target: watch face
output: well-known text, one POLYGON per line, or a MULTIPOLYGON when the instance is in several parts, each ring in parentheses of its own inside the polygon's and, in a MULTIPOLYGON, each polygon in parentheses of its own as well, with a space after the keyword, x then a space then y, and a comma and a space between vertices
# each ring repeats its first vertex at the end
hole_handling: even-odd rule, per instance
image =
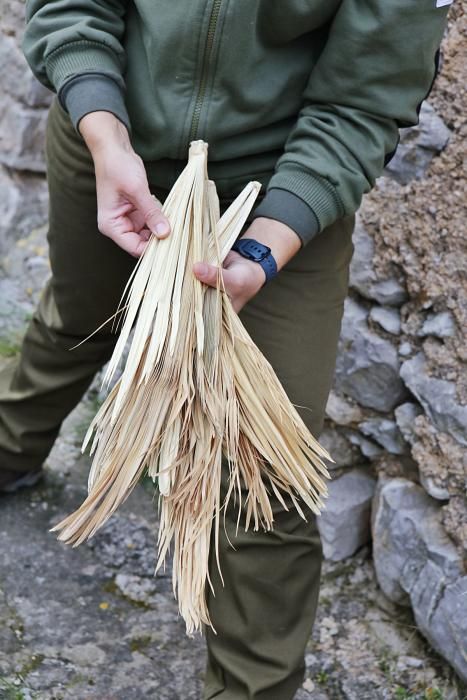
POLYGON ((235 244, 234 249, 245 257, 255 262, 260 262, 266 258, 271 252, 270 248, 252 239, 240 239, 235 244))

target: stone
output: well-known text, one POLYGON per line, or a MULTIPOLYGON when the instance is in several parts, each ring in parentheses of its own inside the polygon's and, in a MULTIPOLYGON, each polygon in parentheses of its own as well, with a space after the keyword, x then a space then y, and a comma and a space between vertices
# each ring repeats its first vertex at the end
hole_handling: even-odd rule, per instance
POLYGON ((398 660, 397 666, 399 670, 403 670, 407 668, 422 668, 424 664, 423 660, 415 657, 409 656, 400 656, 398 660))
POLYGON ((2 204, 2 217, 0 221, 0 254, 5 254, 9 249, 14 241, 29 234, 31 230, 43 225, 47 219, 48 207, 48 198, 47 185, 44 178, 32 175, 20 178, 15 175, 10 175, 5 169, 0 166, 0 200, 2 204))
MULTIPOLYGON (((52 93, 37 81, 26 62, 15 32, 8 33, 0 31, 0 65, 8 66, 8 70, 3 71, 1 80, 0 121, 0 162, 10 168, 41 173, 45 173, 44 143, 45 139, 45 130, 48 108, 53 97, 52 93)), ((23 27, 21 22, 21 33, 23 27)))
POLYGON ((62 655, 64 658, 69 660, 78 666, 95 666, 104 665, 106 658, 106 653, 99 647, 95 644, 91 643, 86 643, 63 648, 62 655))
POLYGON ((405 288, 399 280, 395 278, 387 278, 389 279, 379 280, 374 283, 371 288, 371 294, 370 298, 383 305, 385 304, 390 305, 399 306, 408 300, 408 296, 405 288))
POLYGON ((376 278, 373 268, 373 259, 375 251, 375 246, 373 238, 367 231, 359 215, 357 213, 352 239, 354 247, 354 251, 350 265, 350 277, 349 282, 351 287, 355 289, 364 297, 369 298, 370 289, 376 278))
POLYGON ((315 689, 315 685, 311 679, 307 678, 302 685, 302 688, 308 692, 308 693, 312 693, 315 689))
POLYGON ((434 156, 440 153, 446 146, 451 136, 451 132, 429 103, 425 101, 422 105, 420 112, 418 125, 400 130, 400 141, 396 153, 385 169, 385 173, 401 184, 406 184, 413 179, 420 179, 424 177, 434 156))
POLYGON ((143 578, 139 576, 122 573, 118 573, 115 579, 115 584, 117 587, 125 597, 137 603, 150 604, 153 596, 156 591, 156 582, 155 578, 143 578))
MULTIPOLYGON (((3 95, 7 95, 29 107, 42 108, 47 109, 51 102, 53 97, 52 92, 39 83, 32 73, 26 61, 23 53, 15 37, 0 33, 0 64, 8 67, 8 71, 2 72, 2 87, 3 95)), ((10 102, 3 100, 1 104, 0 110, 8 109, 10 102)))
POLYGON ((354 554, 357 550, 368 542, 370 538, 370 513, 371 503, 376 483, 375 479, 362 469, 355 469, 330 482, 329 487, 329 496, 326 502, 326 507, 318 519, 318 525, 322 539, 324 556, 333 561, 339 561, 354 554))
POLYGON ((372 438, 386 450, 391 453, 400 455, 407 452, 407 445, 395 421, 385 418, 376 417, 362 421, 359 425, 359 429, 366 435, 372 438))
POLYGON ((439 505, 425 493, 421 487, 405 479, 400 478, 390 479, 380 477, 373 506, 373 555, 378 581, 384 593, 394 602, 401 604, 408 602, 408 591, 401 584, 401 577, 407 573, 411 567, 424 562, 424 557, 430 557, 441 566, 444 572, 454 580, 461 572, 459 557, 457 551, 441 526, 441 511, 439 505))
MULTIPOLYGON (((156 508, 150 495, 139 488, 131 495, 106 538, 114 536, 115 551, 123 553, 124 561, 119 565, 109 557, 107 565, 102 561, 100 548, 93 549, 85 545, 75 549, 63 546, 49 531, 52 521, 73 510, 85 496, 89 462, 76 466, 69 478, 47 479, 41 489, 51 508, 48 512, 32 507, 37 491, 8 498, 0 509, 0 530, 2 541, 8 536, 9 547, 2 549, 0 568, 2 584, 0 592, 0 638, 3 643, 6 624, 18 633, 17 639, 6 640, 11 648, 0 645, 0 697, 6 700, 3 690, 16 679, 22 680, 15 697, 27 698, 22 687, 31 688, 31 698, 44 700, 61 699, 138 700, 144 698, 198 700, 202 695, 205 652, 201 635, 188 639, 173 596, 170 578, 154 577, 154 558, 157 535, 155 529, 156 508), (146 579, 148 586, 157 586, 157 592, 148 604, 137 599, 146 579), (120 580, 125 594, 115 584, 116 577, 125 574, 120 580), (140 565, 149 563, 147 578, 140 565), (137 576, 141 580, 136 588, 134 583, 137 576), (91 575, 82 575, 84 569, 91 575)), ((100 532, 93 540, 100 540, 100 532)))
POLYGON ((351 298, 346 298, 336 368, 336 376, 335 389, 340 393, 346 394, 361 405, 383 412, 391 411, 407 394, 399 375, 399 362, 397 350, 392 343, 373 332, 367 325, 368 311, 364 306, 351 298))
POLYGON ((361 453, 359 449, 351 443, 345 435, 340 431, 331 427, 325 426, 320 436, 319 441, 322 446, 326 449, 331 456, 334 462, 330 462, 326 459, 326 465, 331 471, 339 468, 351 466, 361 461, 361 453))
POLYGON ((462 651, 462 640, 467 638, 467 576, 463 575, 462 561, 456 548, 442 527, 442 508, 421 487, 405 479, 390 479, 380 477, 374 500, 372 521, 373 555, 377 579, 384 593, 393 601, 400 604, 411 605, 418 627, 431 644, 455 669, 463 679, 467 680, 467 660, 462 651))
POLYGON ((408 356, 412 354, 413 349, 411 345, 408 341, 403 341, 399 346, 399 355, 404 356, 408 356))
POLYGON ((456 329, 456 325, 453 316, 449 311, 433 314, 429 314, 418 332, 419 337, 434 336, 440 338, 451 337, 455 335, 456 329))
POLYGON ((370 319, 376 323, 389 333, 396 335, 400 334, 401 326, 400 312, 397 309, 377 306, 373 306, 369 315, 370 319))
POLYGON ((120 575, 129 574, 129 578, 120 578, 120 591, 125 592, 132 581, 132 577, 136 571, 139 575, 149 578, 152 586, 156 563, 152 534, 148 525, 144 520, 132 514, 131 518, 126 518, 117 513, 101 529, 98 536, 88 541, 86 545, 96 556, 99 562, 108 567, 116 567, 120 575))
POLYGON ((394 413, 397 425, 403 437, 408 443, 412 444, 415 438, 414 427, 414 422, 418 415, 422 414, 423 412, 422 408, 417 404, 410 402, 406 402, 396 407, 394 413))
POLYGON ((376 459, 382 455, 383 453, 381 446, 365 437, 360 432, 347 430, 346 435, 351 444, 359 447, 361 452, 366 458, 371 460, 376 459))
POLYGON ((465 654, 465 641, 467 637, 467 576, 461 576, 449 583, 446 582, 444 573, 433 561, 429 561, 420 573, 411 590, 411 600, 415 618, 419 630, 428 640, 433 648, 448 661, 463 681, 467 683, 467 662, 465 654))
POLYGON ((338 425, 347 425, 359 422, 362 418, 362 411, 359 406, 351 403, 343 397, 331 391, 329 395, 326 407, 326 414, 332 421, 338 425))
POLYGON ((422 405, 429 417, 439 430, 448 433, 461 444, 467 446, 467 405, 461 405, 457 399, 456 383, 429 376, 424 352, 419 352, 416 356, 404 362, 401 367, 400 374, 406 385, 422 405))
POLYGON ((373 259, 375 252, 374 240, 366 230, 359 216, 357 216, 353 237, 354 251, 350 266, 350 287, 356 290, 360 295, 381 305, 399 306, 409 299, 404 283, 394 277, 383 279, 378 278, 373 266, 373 259))
POLYGON ((421 469, 420 471, 419 477, 420 479, 420 483, 430 496, 436 500, 444 501, 449 500, 450 494, 448 489, 444 487, 437 484, 433 478, 433 477, 425 475, 421 469))
POLYGON ((46 168, 45 161, 45 153, 44 149, 47 114, 46 110, 39 110, 25 106, 18 102, 12 101, 8 107, 4 107, 0 113, 0 133, 2 137, 2 148, 0 154, 0 162, 10 168, 40 173, 45 173, 46 168))

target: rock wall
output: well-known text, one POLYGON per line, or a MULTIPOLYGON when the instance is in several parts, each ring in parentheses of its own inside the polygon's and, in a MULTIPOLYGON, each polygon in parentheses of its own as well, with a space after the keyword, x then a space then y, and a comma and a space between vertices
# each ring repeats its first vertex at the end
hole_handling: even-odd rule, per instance
MULTIPOLYGON (((452 10, 450 27, 444 43, 442 70, 430 99, 422 108, 419 127, 403 130, 397 154, 361 208, 355 233, 349 297, 345 309, 335 383, 327 408, 327 421, 321 440, 334 457, 330 507, 320 520, 325 554, 331 560, 347 558, 372 537, 375 569, 381 589, 395 603, 412 606, 420 630, 465 680, 467 676, 465 647, 467 611, 467 580, 462 564, 467 546, 467 507, 465 497, 467 455, 467 389, 465 328, 467 319, 466 286, 467 155, 466 96, 467 74, 467 5, 461 2, 452 10)), ((0 253, 5 253, 14 242, 45 222, 47 205, 43 148, 46 115, 51 96, 32 78, 19 48, 24 6, 20 0, 9 0, 0 7, 0 60, 9 68, 0 74, 0 195, 4 211, 0 224, 0 253)))
POLYGON ((465 330, 467 326, 467 95, 467 3, 461 4, 452 12, 449 30, 444 42, 442 69, 430 98, 422 108, 419 127, 402 131, 399 149, 372 193, 365 198, 356 225, 349 297, 346 301, 334 387, 327 406, 327 419, 322 441, 334 458, 331 498, 339 499, 342 509, 332 505, 320 522, 325 554, 333 560, 349 556, 372 538, 374 563, 378 581, 385 594, 396 603, 411 606, 420 629, 435 649, 450 662, 462 678, 467 679, 467 578, 463 564, 467 547, 467 387, 465 330), (370 521, 368 504, 370 487, 374 491, 370 521))
POLYGON ((5 252, 14 240, 27 234, 34 228, 44 223, 47 215, 47 194, 45 178, 44 136, 47 111, 52 95, 37 82, 30 72, 20 49, 20 44, 24 20, 24 3, 20 0, 2 0, 0 11, 0 63, 4 68, 0 75, 0 198, 2 204, 2 216, 0 222, 0 254, 5 252))

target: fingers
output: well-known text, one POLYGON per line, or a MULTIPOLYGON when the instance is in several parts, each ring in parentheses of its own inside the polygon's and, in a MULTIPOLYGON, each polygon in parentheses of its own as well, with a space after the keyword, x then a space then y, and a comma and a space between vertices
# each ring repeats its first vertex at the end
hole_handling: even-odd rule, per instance
POLYGON ((138 233, 144 229, 147 229, 143 214, 136 209, 135 209, 126 215, 130 221, 132 225, 129 230, 134 231, 138 233))
POLYGON ((152 234, 149 230, 144 230, 139 233, 134 232, 114 233, 109 236, 117 245, 132 256, 137 258, 142 255, 148 243, 148 241, 152 234))
POLYGON ((222 276, 224 289, 231 301, 234 309, 237 313, 243 307, 244 301, 237 297, 236 292, 239 286, 234 273, 233 278, 231 271, 213 266, 203 262, 193 264, 193 271, 196 278, 201 282, 213 288, 217 288, 219 284, 219 272, 222 276))
POLYGON ((207 285, 212 287, 217 288, 219 284, 219 273, 221 273, 223 281, 224 288, 228 296, 232 299, 242 295, 247 281, 241 270, 225 269, 220 270, 218 267, 202 262, 198 262, 193 265, 193 271, 197 279, 207 285))
POLYGON ((193 271, 198 280, 209 286, 213 287, 217 287, 218 284, 219 268, 216 267, 203 262, 199 262, 194 264, 193 271))
POLYGON ((238 273, 234 271, 226 269, 221 270, 217 267, 203 262, 194 263, 193 271, 198 280, 207 285, 213 287, 218 287, 219 272, 221 272, 225 288, 228 294, 238 292, 242 286, 243 280, 238 278, 238 273))
POLYGON ((168 220, 161 211, 161 203, 155 198, 151 194, 148 188, 143 190, 131 193, 130 197, 132 202, 142 217, 148 229, 159 238, 164 238, 168 236, 170 232, 170 225, 168 220))
POLYGON ((223 286, 226 293, 230 299, 235 312, 239 312, 248 301, 261 289, 265 282, 265 273, 261 266, 254 262, 244 259, 236 253, 233 253, 226 258, 225 265, 222 269, 204 262, 198 262, 193 265, 193 270, 194 274, 199 281, 211 287, 217 287, 219 283, 218 279, 220 273, 222 274, 223 286))
POLYGON ((104 219, 99 226, 99 230, 121 248, 134 257, 138 257, 142 255, 152 234, 150 230, 145 227, 138 230, 137 225, 135 228, 135 217, 133 213, 127 216, 122 216, 115 218, 104 219))

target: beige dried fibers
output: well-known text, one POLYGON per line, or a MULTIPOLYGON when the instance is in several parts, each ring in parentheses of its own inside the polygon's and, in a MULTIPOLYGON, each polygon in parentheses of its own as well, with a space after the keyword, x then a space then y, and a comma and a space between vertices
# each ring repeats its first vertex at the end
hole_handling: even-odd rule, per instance
POLYGON ((327 488, 323 478, 328 476, 323 460, 331 457, 315 440, 288 399, 274 371, 248 335, 223 288, 221 274, 217 290, 204 286, 192 273, 193 262, 203 260, 220 266, 242 229, 258 193, 259 183, 250 183, 220 218, 216 188, 207 178, 207 145, 200 141, 191 143, 188 163, 165 202, 164 211, 171 223, 172 233, 167 239, 151 239, 126 287, 121 306, 123 319, 120 335, 105 376, 106 386, 115 374, 133 326, 134 332, 124 370, 91 424, 82 449, 91 441, 92 466, 89 477, 89 495, 81 506, 53 529, 60 532, 59 539, 77 546, 95 533, 129 494, 145 471, 158 484, 160 495, 159 551, 156 571, 162 566, 173 546, 173 588, 189 634, 206 624, 211 624, 206 602, 206 583, 212 587, 208 569, 210 543, 212 532, 219 571, 218 538, 223 512, 232 495, 238 508, 238 526, 244 509, 244 527, 272 529, 273 516, 269 498, 271 492, 287 507, 283 497, 288 494, 301 516, 305 518, 300 502, 318 514, 327 488), (225 502, 220 501, 222 454, 228 459, 229 487, 225 502), (242 486, 249 496, 242 500, 242 486))

